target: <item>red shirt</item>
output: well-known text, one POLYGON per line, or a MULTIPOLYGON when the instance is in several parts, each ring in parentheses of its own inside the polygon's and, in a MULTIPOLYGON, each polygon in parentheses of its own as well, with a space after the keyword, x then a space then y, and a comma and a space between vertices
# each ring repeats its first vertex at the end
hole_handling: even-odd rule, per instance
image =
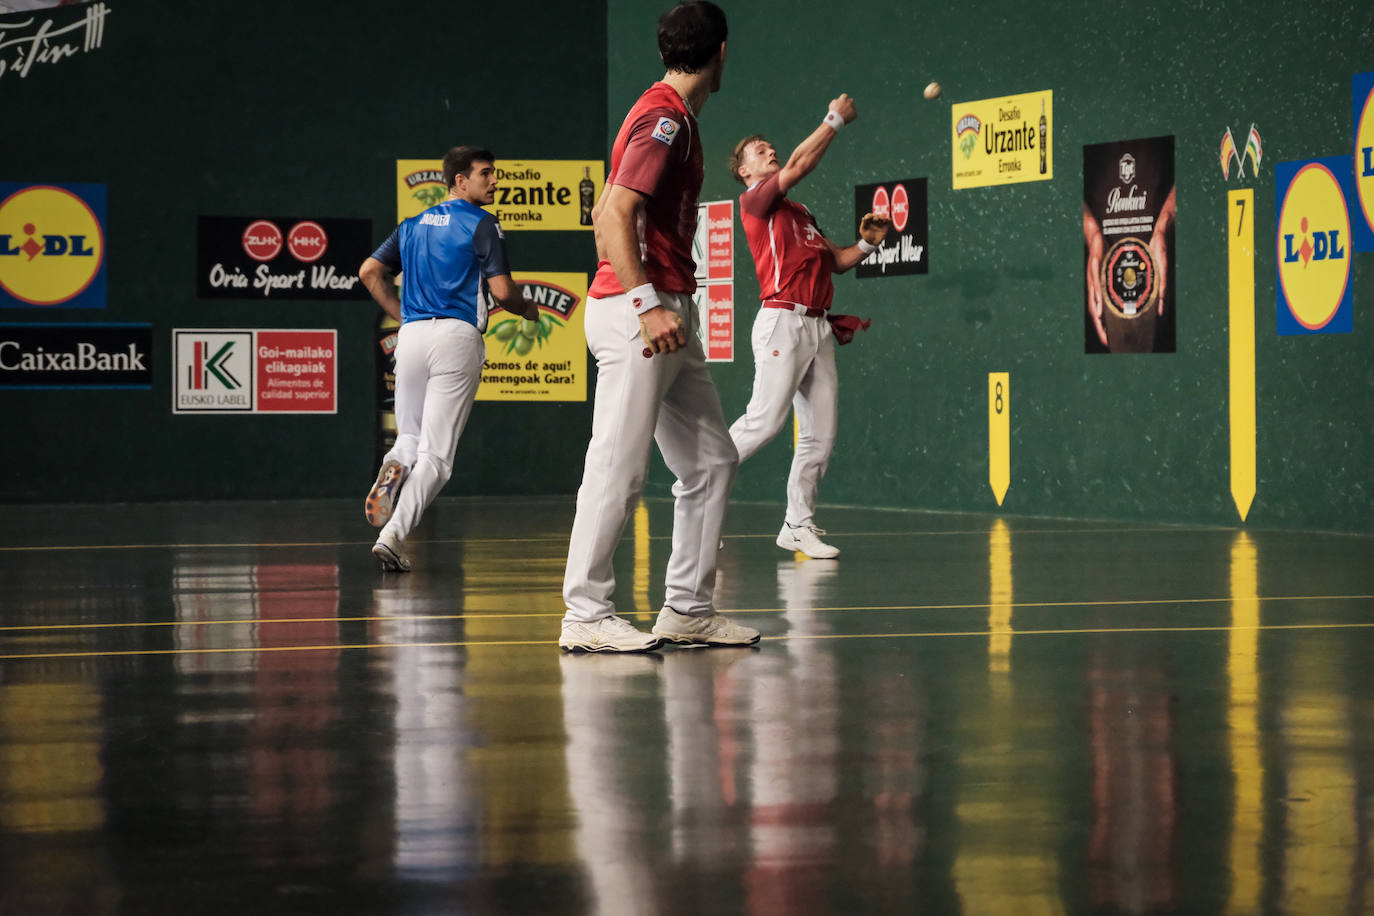
MULTIPOLYGON (((696 287, 692 248, 697 218, 697 202, 703 178, 704 162, 696 120, 675 90, 664 82, 656 82, 642 95, 628 113, 613 144, 610 171, 605 186, 619 185, 646 195, 644 217, 637 229, 647 277, 657 291, 691 293, 696 287)), ((625 293, 608 260, 601 260, 588 295, 597 299, 625 293)))
POLYGON ((814 308, 828 309, 832 303, 834 257, 814 217, 806 207, 789 200, 779 188, 779 172, 774 174, 756 184, 741 195, 741 219, 754 261, 762 300, 775 299, 814 308))

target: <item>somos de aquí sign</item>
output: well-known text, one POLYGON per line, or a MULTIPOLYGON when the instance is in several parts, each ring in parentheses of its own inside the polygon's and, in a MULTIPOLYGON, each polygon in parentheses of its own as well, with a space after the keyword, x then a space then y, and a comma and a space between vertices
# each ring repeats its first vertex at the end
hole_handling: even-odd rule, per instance
POLYGON ((197 226, 197 295, 205 299, 367 299, 369 295, 357 275, 358 267, 371 252, 371 220, 365 219, 294 217, 237 217, 199 216, 197 226))

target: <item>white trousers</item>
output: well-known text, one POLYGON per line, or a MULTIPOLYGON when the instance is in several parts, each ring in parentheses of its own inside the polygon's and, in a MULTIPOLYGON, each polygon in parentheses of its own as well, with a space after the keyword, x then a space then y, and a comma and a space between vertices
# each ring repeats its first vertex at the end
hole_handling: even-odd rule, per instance
POLYGON ((713 602, 721 528, 739 457, 726 429, 721 405, 693 326, 695 318, 689 295, 659 293, 662 304, 681 315, 689 344, 679 350, 646 358, 637 316, 625 295, 587 301, 585 323, 588 345, 598 368, 592 428, 571 536, 564 586, 568 621, 592 621, 616 613, 611 598, 615 583, 612 560, 625 526, 643 490, 651 442, 656 443, 669 469, 677 476, 672 548, 665 579, 665 604, 684 614, 703 616, 715 613, 713 602))
POLYGON ((805 312, 762 307, 754 322, 751 341, 756 367, 753 391, 745 413, 729 429, 742 462, 774 438, 794 409, 798 420, 798 440, 788 480, 786 522, 795 526, 813 524, 818 489, 832 455, 837 426, 837 396, 838 386, 833 335, 829 322, 823 317, 806 317, 805 312))
POLYGON ((396 443, 382 461, 397 460, 408 470, 391 518, 382 530, 403 542, 452 474, 452 464, 460 436, 470 413, 486 355, 483 337, 473 324, 457 319, 426 319, 404 323, 400 328, 396 352, 395 383, 396 443))

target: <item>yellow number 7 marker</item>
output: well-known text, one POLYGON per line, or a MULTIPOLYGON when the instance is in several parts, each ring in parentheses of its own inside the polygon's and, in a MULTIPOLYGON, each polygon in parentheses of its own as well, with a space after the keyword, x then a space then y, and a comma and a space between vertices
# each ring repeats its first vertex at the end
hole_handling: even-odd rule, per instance
POLYGON ((1256 493, 1255 327, 1254 310, 1254 193, 1252 189, 1228 191, 1228 241, 1230 472, 1231 492, 1241 519, 1245 520, 1256 493))

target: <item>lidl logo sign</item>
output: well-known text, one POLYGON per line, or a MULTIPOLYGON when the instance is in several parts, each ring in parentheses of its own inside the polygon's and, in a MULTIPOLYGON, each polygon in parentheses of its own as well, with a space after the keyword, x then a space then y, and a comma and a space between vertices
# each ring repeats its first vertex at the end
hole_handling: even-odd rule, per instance
POLYGON ((30 185, 0 182, 0 307, 29 307, 102 308, 106 307, 105 256, 106 193, 104 184, 30 185))
POLYGON ((1276 169, 1276 194, 1277 330, 1280 335, 1350 332, 1353 326, 1353 298, 1350 256, 1351 248, 1351 216, 1348 203, 1352 198, 1350 157, 1329 157, 1314 160, 1279 163, 1276 169))
POLYGON ((1374 71, 1357 75, 1352 78, 1352 97, 1354 152, 1354 181, 1356 194, 1351 206, 1355 209, 1353 232, 1353 247, 1356 252, 1374 251, 1374 71))

